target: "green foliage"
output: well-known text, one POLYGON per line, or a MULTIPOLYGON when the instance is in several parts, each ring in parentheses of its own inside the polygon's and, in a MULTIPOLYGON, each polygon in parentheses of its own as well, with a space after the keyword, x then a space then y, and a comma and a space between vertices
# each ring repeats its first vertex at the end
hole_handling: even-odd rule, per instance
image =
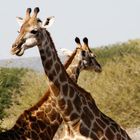
MULTIPOLYGON (((78 84, 83 87, 91 93, 95 100, 100 110, 115 120, 124 127, 128 128, 138 126, 140 123, 140 62, 140 40, 135 40, 133 41, 128 41, 127 43, 117 44, 112 45, 104 47, 94 49, 96 55, 103 68, 102 73, 96 73, 92 71, 88 72, 84 70, 79 77, 78 84)), ((29 70, 21 69, 13 69, 1 68, 0 71, 0 119, 3 118, 0 124, 1 129, 7 129, 14 125, 15 122, 18 117, 23 111, 31 106, 37 102, 42 95, 43 95, 47 88, 46 78, 44 75, 29 70)))
POLYGON ((21 82, 21 77, 24 76, 24 75, 26 71, 22 69, 12 69, 4 68, 0 68, 0 119, 3 118, 4 115, 6 115, 5 110, 4 112, 5 108, 9 108, 12 103, 12 97, 15 90, 17 95, 19 93, 18 90, 20 86, 21 82))

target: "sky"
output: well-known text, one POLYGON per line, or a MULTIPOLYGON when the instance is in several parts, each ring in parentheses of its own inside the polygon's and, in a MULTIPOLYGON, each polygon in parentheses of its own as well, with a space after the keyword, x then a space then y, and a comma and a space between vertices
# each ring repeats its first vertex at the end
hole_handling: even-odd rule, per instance
MULTIPOLYGON (((50 27, 49 31, 55 44, 57 50, 60 48, 66 48, 72 50, 76 47, 74 40, 76 36, 80 38, 82 43, 83 37, 88 37, 89 41, 89 45, 92 47, 97 47, 114 43, 126 41, 130 39, 140 39, 140 0, 68 0, 9 0, 5 0, 0 2, 0 19, 1 17, 0 28, 0 59, 7 59, 16 58, 18 57, 10 55, 10 51, 12 44, 15 40, 18 34, 19 27, 16 21, 16 16, 24 17, 26 8, 30 7, 33 8, 38 7, 40 8, 40 12, 38 16, 43 20, 47 17, 51 16, 55 16, 55 20, 54 24, 50 27)), ((37 47, 31 49, 26 51, 23 57, 28 57, 39 56, 37 47)))

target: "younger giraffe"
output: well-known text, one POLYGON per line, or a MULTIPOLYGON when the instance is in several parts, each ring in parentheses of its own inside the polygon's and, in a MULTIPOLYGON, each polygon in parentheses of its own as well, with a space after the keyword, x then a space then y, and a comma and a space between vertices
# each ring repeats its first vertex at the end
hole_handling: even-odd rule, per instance
MULTIPOLYGON (((5 132, 1 133, 0 134, 0 140, 20 140, 27 139, 36 140, 34 139, 43 140, 51 140, 55 134, 56 131, 62 121, 62 119, 60 116, 53 107, 51 98, 48 98, 49 94, 48 90, 46 93, 40 101, 32 107, 24 112, 25 113, 21 114, 13 128, 5 132)), ((79 72, 83 69, 95 69, 95 71, 100 72, 101 72, 101 68, 97 61, 96 60, 94 55, 91 51, 88 46, 88 39, 86 38, 83 39, 84 44, 85 45, 81 46, 79 38, 76 38, 75 40, 77 44, 77 47, 71 56, 67 61, 65 64, 65 68, 67 68, 69 74, 74 81, 78 80, 74 78, 78 78, 79 72)), ((60 133, 57 133, 56 135, 56 136, 60 133)), ((39 22, 40 24, 40 20, 38 20, 39 22)))
POLYGON ((130 140, 130 138, 127 134, 125 130, 124 130, 113 120, 101 112, 96 105, 95 100, 91 97, 90 93, 86 92, 83 88, 81 88, 75 83, 70 79, 58 57, 55 47, 49 32, 46 29, 53 19, 51 18, 42 24, 42 28, 37 26, 37 15, 40 9, 35 7, 33 16, 28 18, 23 24, 20 30, 20 33, 12 47, 12 53, 18 55, 23 55, 25 50, 37 45, 41 56, 43 67, 44 65, 45 72, 48 77, 49 81, 49 86, 51 93, 49 97, 52 101, 55 108, 60 114, 67 127, 67 133, 61 136, 61 139, 70 140, 70 139, 77 140, 115 140, 119 140, 121 139, 126 140, 130 140))

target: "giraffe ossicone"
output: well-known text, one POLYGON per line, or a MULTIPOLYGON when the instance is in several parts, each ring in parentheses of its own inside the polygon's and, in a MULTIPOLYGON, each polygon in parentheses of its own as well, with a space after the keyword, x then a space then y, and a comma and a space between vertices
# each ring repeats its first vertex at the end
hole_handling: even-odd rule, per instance
MULTIPOLYGON (((101 112, 96 105, 94 100, 90 94, 76 84, 70 79, 58 57, 55 47, 49 32, 43 27, 37 27, 37 11, 35 7, 33 16, 23 23, 21 30, 20 28, 20 33, 12 47, 13 54, 20 55, 24 53, 20 53, 22 49, 26 50, 37 45, 39 50, 42 61, 43 67, 44 65, 45 72, 48 77, 49 81, 49 87, 51 92, 49 97, 53 100, 55 108, 60 114, 66 126, 67 130, 65 134, 60 137, 60 139, 71 139, 76 140, 80 139, 83 140, 87 139, 92 140, 120 140, 118 139, 130 140, 130 139, 125 130, 124 130, 113 120, 101 112)), ((48 24, 49 26, 49 21, 48 24)))

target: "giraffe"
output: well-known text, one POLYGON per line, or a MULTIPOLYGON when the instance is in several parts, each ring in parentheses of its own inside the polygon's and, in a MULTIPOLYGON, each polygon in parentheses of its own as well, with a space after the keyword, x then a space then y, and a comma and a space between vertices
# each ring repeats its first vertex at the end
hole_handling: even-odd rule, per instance
POLYGON ((43 22, 42 27, 37 27, 37 15, 39 11, 39 8, 35 8, 32 17, 29 16, 30 14, 28 13, 29 18, 25 20, 21 28, 20 27, 20 32, 17 38, 13 44, 11 51, 13 55, 20 56, 24 54, 25 50, 35 46, 38 46, 43 66, 47 77, 49 82, 48 81, 49 88, 51 92, 49 98, 54 102, 53 105, 60 114, 67 128, 67 133, 63 134, 59 139, 70 140, 70 139, 77 140, 121 140, 119 139, 128 140, 132 140, 128 135, 125 130, 120 127, 120 125, 100 111, 90 93, 86 91, 75 83, 68 75, 65 70, 59 58, 50 34, 47 29, 54 22, 54 16, 46 20, 48 21, 43 22))
MULTIPOLYGON (((5 132, 0 134, 0 140, 5 140, 28 139, 33 139, 31 140, 38 139, 48 139, 46 140, 52 139, 54 134, 56 138, 59 133, 55 134, 55 133, 60 123, 61 125, 62 120, 60 117, 59 113, 56 112, 51 104, 51 100, 48 99, 49 91, 47 91, 45 95, 41 98, 39 102, 29 109, 24 111, 24 113, 20 115, 13 128, 5 132), (41 129, 44 132, 40 134, 42 135, 37 135, 41 129), (58 117, 53 117, 52 121, 51 118, 52 116, 56 116, 58 117), (48 106, 51 106, 48 111, 48 106), (51 111, 50 109, 51 107, 52 109, 51 111)), ((88 45, 88 40, 86 37, 83 39, 84 45, 82 46, 79 39, 76 36, 75 41, 77 43, 77 47, 70 57, 66 62, 64 66, 68 69, 67 70, 68 74, 71 76, 72 80, 77 81, 78 75, 79 77, 79 72, 84 69, 89 69, 89 70, 93 69, 97 72, 101 72, 101 68, 100 64, 96 61, 95 56, 91 51, 88 45)), ((19 18, 19 19, 21 23, 22 18, 19 18)), ((42 21, 38 19, 39 23, 42 21)), ((61 132, 61 130, 58 131, 61 132)))

